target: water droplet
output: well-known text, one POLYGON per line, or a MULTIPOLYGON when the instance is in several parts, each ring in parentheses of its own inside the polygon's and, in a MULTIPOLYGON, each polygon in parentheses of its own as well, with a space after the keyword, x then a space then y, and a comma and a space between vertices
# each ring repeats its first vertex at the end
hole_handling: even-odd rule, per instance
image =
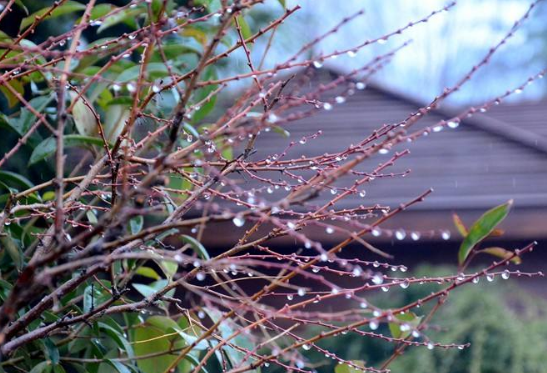
POLYGON ((505 270, 501 275, 502 279, 506 280, 510 278, 510 272, 507 270, 505 270))
POLYGON ((381 289, 383 292, 388 292, 389 291, 389 287, 385 286, 382 286, 381 289))
POLYGON ((275 123, 277 122, 279 118, 274 113, 270 113, 268 116, 268 121, 271 123, 275 123))
POLYGON ((381 235, 381 230, 378 228, 374 228, 371 232, 373 236, 377 237, 381 235))
POLYGON ((383 44, 387 43, 387 38, 381 38, 383 39, 379 39, 377 42, 377 43, 382 45, 383 44))
POLYGON ((334 233, 334 229, 333 228, 329 226, 330 227, 327 227, 325 231, 326 231, 327 234, 332 234, 334 233))
POLYGON ((355 86, 356 88, 356 89, 360 90, 364 90, 366 88, 366 84, 362 82, 357 82, 355 86))
POLYGON ((308 344, 304 344, 303 343, 302 348, 307 351, 311 349, 311 346, 308 344))
POLYGON ((320 61, 314 61, 313 64, 314 67, 318 69, 322 68, 323 67, 323 63, 320 61))
POLYGON ((161 89, 159 86, 155 85, 153 85, 152 90, 154 93, 158 93, 162 90, 161 89))
POLYGON ((4 224, 5 226, 9 226, 11 223, 11 221, 9 220, 5 220, 4 224))
POLYGON ((132 93, 136 91, 136 86, 132 83, 128 83, 126 86, 127 90, 132 93))
POLYGON ((243 226, 245 222, 244 218, 240 216, 237 216, 233 218, 232 221, 236 227, 241 227, 243 226))
POLYGON ((361 276, 362 272, 362 271, 359 267, 355 267, 352 271, 352 275, 355 277, 361 276))
POLYGON ((413 330, 412 333, 411 333, 414 338, 419 338, 420 336, 420 332, 416 330, 413 330))
POLYGON ((449 240, 451 236, 451 235, 450 231, 443 231, 441 235, 442 239, 445 240, 449 240))
POLYGON ((352 51, 348 51, 347 54, 350 58, 354 58, 356 55, 356 51, 350 50, 352 51))
POLYGON ((337 104, 341 104, 345 102, 346 101, 345 97, 341 96, 337 96, 335 99, 335 101, 337 104))
POLYGON ((434 349, 434 344, 430 342, 426 344, 427 348, 427 349, 432 350, 434 349))
POLYGON ((452 129, 454 129, 458 127, 459 127, 459 122, 457 121, 449 121, 448 123, 447 121, 447 126, 452 129))
POLYGON ((384 155, 389 153, 389 149, 383 148, 382 147, 379 151, 379 155, 380 154, 384 155))
POLYGON ((368 304, 365 302, 361 302, 360 304, 360 308, 363 308, 364 309, 368 307, 368 304))
POLYGON ((409 280, 405 280, 399 284, 401 288, 406 289, 409 287, 410 283, 410 281, 409 280))
POLYGON ((322 262, 326 262, 328 260, 328 256, 324 253, 322 255, 321 253, 320 259, 322 262))
POLYGON ((463 350, 465 347, 466 346, 460 345, 458 347, 459 350, 463 350))
POLYGON ((64 39, 60 41, 59 42, 59 46, 64 46, 66 44, 66 40, 64 39))
POLYGON ((438 132, 442 131, 444 127, 442 126, 436 126, 434 127, 433 128, 433 132, 438 132))
POLYGON ((94 20, 90 22, 90 26, 100 26, 102 23, 102 21, 98 20, 94 20))
POLYGON ((323 104, 323 106, 324 110, 328 111, 332 110, 333 107, 332 106, 330 103, 327 102, 323 104))
POLYGON ((197 316, 201 319, 204 319, 206 316, 205 312, 200 310, 197 315, 199 315, 197 316))
POLYGON ((302 137, 300 141, 298 142, 303 145, 304 144, 306 144, 307 140, 305 137, 302 137))
POLYGON ((295 223, 293 223, 292 221, 287 223, 287 227, 292 230, 294 230, 296 227, 295 223))
POLYGON ((121 90, 121 86, 117 84, 113 84, 112 87, 113 91, 115 91, 116 92, 121 90))
POLYGON ((492 274, 487 274, 486 277, 487 281, 490 282, 494 281, 495 276, 492 274))
POLYGON ((517 94, 521 94, 522 93, 522 89, 518 88, 514 90, 514 93, 517 94))
POLYGON ((383 275, 382 275, 377 274, 373 276, 372 281, 374 284, 379 285, 383 283, 384 279, 383 280, 383 275))
POLYGON ((318 273, 320 270, 320 268, 318 267, 313 267, 312 270, 313 273, 318 273))
POLYGON ((294 298, 292 294, 288 294, 287 297, 288 300, 293 300, 293 298, 294 298))
POLYGON ((202 281, 205 280, 206 276, 205 273, 201 272, 198 272, 196 276, 196 278, 198 281, 202 281))
POLYGON ((399 240, 403 240, 406 236, 406 232, 404 230, 400 229, 395 232, 395 237, 399 240))
POLYGON ((410 236, 413 241, 418 241, 420 239, 421 235, 419 232, 412 232, 410 236))
POLYGON ((377 330, 379 326, 378 322, 374 320, 373 320, 369 322, 369 328, 372 330, 377 330))
POLYGON ((297 290, 297 294, 302 297, 303 296, 306 294, 306 290, 302 288, 300 288, 297 290))
POLYGON ((304 246, 306 249, 310 249, 312 246, 311 242, 310 241, 306 241, 304 244, 304 246))
POLYGON ((479 277, 475 277, 472 279, 472 283, 476 284, 479 283, 480 279, 479 277))

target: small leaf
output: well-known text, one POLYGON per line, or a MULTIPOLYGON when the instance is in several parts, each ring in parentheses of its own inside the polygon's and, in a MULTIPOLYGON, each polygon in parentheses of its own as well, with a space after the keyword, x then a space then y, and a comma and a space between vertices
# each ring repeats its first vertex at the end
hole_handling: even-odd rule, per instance
POLYGON ((286 8, 286 0, 278 0, 278 2, 284 7, 282 8, 286 8))
POLYGON ((46 355, 48 358, 52 363, 52 364, 56 365, 58 364, 60 360, 60 356, 59 351, 57 347, 50 338, 44 338, 43 341, 46 351, 46 355))
POLYGON ((167 278, 167 279, 171 280, 176 273, 178 269, 178 265, 176 262, 170 261, 158 261, 158 263, 167 278))
POLYGON ((506 203, 491 209, 482 215, 470 228, 467 235, 461 245, 459 251, 458 257, 460 265, 464 263, 472 249, 476 245, 490 234, 500 222, 504 220, 508 213, 513 203, 513 199, 506 203))
POLYGON ((151 268, 141 266, 134 272, 138 275, 156 280, 162 279, 161 278, 155 270, 151 268))
POLYGON ((115 360, 109 359, 106 361, 120 373, 132 373, 132 371, 130 369, 120 362, 115 360))
POLYGON ((0 243, 3 248, 5 248, 10 258, 11 258, 17 269, 22 269, 24 262, 24 255, 20 247, 14 239, 9 235, 0 236, 0 243))
POLYGON ((455 213, 454 212, 453 217, 454 224, 461 236, 465 238, 467 235, 467 229, 460 217, 455 213))
POLYGON ((271 126, 272 130, 277 133, 282 135, 283 137, 288 138, 290 137, 290 132, 283 128, 279 126, 271 126))
MULTIPOLYGON (((513 252, 507 250, 500 247, 490 247, 479 251, 479 253, 483 253, 492 255, 503 259, 507 259, 513 255, 513 252)), ((522 263, 522 261, 520 257, 516 256, 510 260, 512 263, 517 264, 517 265, 522 263)))
MULTIPOLYGON (((197 122, 205 117, 213 110, 216 103, 217 96, 215 94, 202 104, 200 109, 195 112, 192 117, 192 122, 197 122)), ((197 90, 194 100, 196 103, 206 99, 218 86, 211 84, 197 90)), ((211 66, 207 68, 203 76, 203 81, 213 80, 217 80, 218 76, 215 69, 211 66)))
MULTIPOLYGON (((31 155, 29 162, 29 166, 47 158, 55 153, 56 149, 56 138, 50 137, 40 143, 34 150, 31 155)), ((98 138, 78 135, 64 135, 64 147, 69 147, 95 145, 101 146, 103 143, 102 139, 98 138)))
MULTIPOLYGON (((86 136, 90 136, 94 137, 98 136, 98 124, 95 116, 92 110, 84 103, 84 99, 89 105, 89 101, 85 97, 81 97, 76 102, 73 107, 72 113, 75 124, 78 131, 80 135, 86 136)), ((78 95, 78 94, 74 92, 70 92, 72 104, 78 95)))
MULTIPOLYGON (((58 17, 62 15, 85 10, 86 6, 82 4, 75 1, 67 1, 54 9, 44 20, 52 19, 58 17)), ((20 27, 20 30, 23 30, 32 25, 36 17, 42 16, 48 12, 51 8, 51 5, 35 12, 22 20, 20 27)))
MULTIPOLYGON (((244 17, 241 15, 236 17, 238 18, 237 19, 241 29, 241 33, 244 39, 247 39, 251 37, 252 35, 251 29, 250 28, 244 17)), ((252 46, 251 44, 249 47, 252 46)))
POLYGON ((207 251, 203 245, 193 237, 187 235, 183 235, 180 237, 184 240, 183 241, 190 245, 198 255, 200 257, 204 260, 208 260, 211 258, 210 257, 207 251))
POLYGON ((394 338, 400 338, 405 339, 411 334, 412 330, 404 330, 406 331, 401 330, 401 324, 406 324, 415 329, 421 323, 422 316, 418 317, 414 313, 410 312, 405 312, 407 313, 399 314, 395 315, 395 318, 400 322, 395 322, 389 323, 389 327, 391 334, 394 338))
POLYGON ((47 373, 51 372, 52 368, 52 366, 50 362, 49 361, 45 361, 38 364, 32 368, 29 373, 47 373))
POLYGON ((123 9, 115 14, 109 15, 105 18, 103 22, 98 29, 96 33, 100 33, 109 28, 117 24, 122 23, 134 24, 135 19, 141 14, 146 13, 146 7, 142 6, 138 6, 135 8, 129 8, 123 9))
POLYGON ((10 186, 15 186, 22 187, 26 189, 30 189, 34 186, 31 181, 30 181, 25 177, 16 173, 8 171, 1 171, 0 169, 0 179, 4 183, 10 186))
MULTIPOLYGON (((6 97, 8 101, 8 107, 11 108, 15 106, 19 101, 19 99, 7 88, 3 85, 1 85, 0 90, 6 97)), ((24 95, 24 90, 23 86, 19 80, 15 79, 3 84, 8 84, 17 92, 21 95, 24 95)))
POLYGON ((136 216, 130 219, 129 224, 131 234, 133 234, 133 235, 138 233, 142 230, 143 226, 143 219, 142 215, 138 215, 140 216, 136 216))
POLYGON ((106 140, 112 143, 115 142, 125 126, 126 121, 130 118, 130 110, 122 105, 112 105, 111 101, 106 111, 104 123, 104 129, 106 140))

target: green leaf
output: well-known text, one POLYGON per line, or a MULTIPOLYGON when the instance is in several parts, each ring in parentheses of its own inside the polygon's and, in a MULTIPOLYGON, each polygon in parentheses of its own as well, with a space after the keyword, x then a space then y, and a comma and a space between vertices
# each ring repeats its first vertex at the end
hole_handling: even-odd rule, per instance
MULTIPOLYGON (((167 337, 170 327, 178 327, 176 323, 171 320, 173 324, 168 322, 166 317, 154 316, 148 319, 142 326, 136 328, 134 332, 134 347, 135 355, 139 356, 170 351, 172 347, 172 342, 173 338, 178 338, 178 335, 167 337)), ((138 359, 137 364, 140 370, 144 373, 149 373, 164 372, 177 357, 173 355, 166 354, 146 359, 138 359)))
MULTIPOLYGON (((206 116, 213 110, 216 103, 217 95, 211 97, 204 103, 202 103, 200 109, 195 111, 192 117, 192 122, 198 122, 206 116)), ((193 99, 195 103, 201 102, 202 100, 206 99, 208 95, 216 89, 217 89, 218 85, 209 85, 202 88, 197 91, 193 99)), ((211 66, 207 68, 203 76, 203 81, 213 80, 217 80, 218 76, 215 67, 211 66)))
POLYGON ((178 269, 178 265, 176 262, 170 261, 158 261, 158 263, 167 278, 167 279, 171 280, 176 273, 178 269))
POLYGON ((466 237, 468 232, 466 227, 465 225, 459 216, 455 213, 453 215, 453 220, 454 224, 461 236, 465 238, 466 237))
MULTIPOLYGON (((67 1, 54 9, 45 19, 52 19, 58 17, 62 15, 84 10, 87 8, 84 4, 73 1, 67 1)), ((20 27, 20 30, 23 30, 32 25, 36 17, 42 16, 48 12, 52 7, 46 7, 42 9, 35 12, 22 20, 20 27)))
POLYGON ((123 335, 122 332, 119 331, 110 326, 105 323, 99 322, 98 324, 99 330, 116 342, 117 345, 126 353, 129 358, 134 358, 134 351, 132 346, 123 335))
MULTIPOLYGON (((146 72, 150 79, 154 79, 161 78, 169 75, 169 73, 164 63, 149 63, 146 67, 146 72)), ((125 83, 137 80, 139 76, 141 67, 140 65, 135 65, 123 71, 115 80, 120 83, 125 83)))
POLYGON ((271 126, 272 130, 277 133, 282 135, 283 137, 288 138, 290 137, 290 132, 283 128, 279 126, 271 126))
POLYGON ((140 15, 146 12, 146 6, 138 6, 135 8, 127 8, 120 11, 112 15, 107 16, 104 20, 100 27, 98 28, 97 33, 100 33, 109 28, 120 23, 135 24, 135 19, 140 15))
POLYGON ((513 199, 506 203, 491 209, 482 215, 469 229, 468 233, 460 247, 458 257, 460 265, 464 263, 472 249, 476 245, 489 235, 496 227, 499 223, 505 219, 513 203, 513 199))
POLYGON ((286 8, 286 0, 278 0, 278 2, 284 7, 282 8, 286 8))
POLYGON ((395 315, 395 318, 400 322, 395 322, 389 323, 389 327, 391 334, 395 338, 401 338, 406 339, 412 332, 412 330, 419 326, 423 316, 417 317, 413 312, 405 312, 407 313, 399 314, 395 315), (406 331, 401 330, 401 324, 406 324, 410 326, 411 330, 404 330, 406 331))
POLYGON ((5 248, 10 258, 11 258, 17 269, 22 269, 24 262, 24 255, 20 247, 14 239, 9 235, 4 236, 0 236, 0 242, 1 246, 5 248))
MULTIPOLYGON (((500 247, 490 247, 479 251, 479 253, 483 253, 495 256, 503 259, 507 259, 513 255, 513 252, 507 250, 500 247)), ((513 264, 517 264, 517 265, 522 263, 522 259, 520 257, 516 256, 510 260, 513 264)))
MULTIPOLYGON (((19 100, 8 88, 1 84, 0 89, 0 90, 6 97, 8 101, 8 107, 11 108, 15 106, 19 101, 19 100)), ((20 81, 15 79, 3 84, 8 84, 17 92, 22 95, 24 95, 24 88, 20 81)))
MULTIPOLYGON (((97 137, 98 135, 98 125, 97 120, 92 110, 84 103, 84 99, 90 106, 89 100, 84 97, 80 97, 76 102, 73 107, 72 113, 76 128, 80 135, 86 136, 97 137)), ((72 91, 69 93, 71 98, 71 102, 74 102, 78 94, 72 91)))
MULTIPOLYGON (((40 143, 34 150, 31 155, 29 162, 29 166, 34 164, 47 158, 55 153, 56 149, 56 138, 50 137, 40 143)), ((103 145, 102 139, 94 137, 90 137, 79 135, 64 135, 64 147, 71 147, 84 146, 95 145, 99 146, 103 145)))
POLYGON ((143 226, 143 219, 142 215, 138 215, 140 216, 136 216, 130 219, 129 224, 131 234, 136 234, 142 230, 143 226))
MULTIPOLYGON (((252 32, 248 24, 245 19, 242 15, 238 16, 237 15, 237 19, 241 29, 241 33, 244 39, 247 39, 251 37, 252 36, 252 32)), ((252 44, 248 46, 252 46, 252 44)))
POLYGON ((115 360, 109 359, 106 361, 120 373, 132 373, 132 371, 130 369, 120 362, 115 360))
POLYGON ((1 171, 0 169, 0 179, 4 183, 10 186, 15 186, 22 187, 26 189, 30 189, 34 186, 30 180, 29 180, 25 177, 16 173, 8 171, 1 171))
POLYGON ((141 266, 134 272, 138 275, 156 280, 160 280, 161 278, 155 270, 151 268, 141 266))
POLYGON ((42 362, 33 367, 32 370, 28 373, 47 373, 51 372, 52 368, 52 366, 50 362, 49 361, 45 361, 43 362, 42 362))
POLYGON ((46 355, 51 362, 55 365, 59 364, 60 359, 60 355, 57 347, 53 341, 49 338, 46 338, 42 340, 45 347, 46 353, 46 355))
POLYGON ((210 257, 207 251, 203 245, 193 237, 186 235, 182 235, 181 237, 183 241, 191 246, 194 250, 198 256, 204 260, 208 260, 211 258, 210 257))

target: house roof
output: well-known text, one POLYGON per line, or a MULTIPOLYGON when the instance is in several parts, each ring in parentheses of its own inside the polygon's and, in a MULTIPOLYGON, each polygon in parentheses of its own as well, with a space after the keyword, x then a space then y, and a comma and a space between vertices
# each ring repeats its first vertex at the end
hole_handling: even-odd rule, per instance
MULTIPOLYGON (((435 191, 422 203, 418 204, 386 224, 387 228, 436 232, 453 229, 450 212, 456 212, 470 223, 487 209, 513 199, 514 207, 505 227, 509 238, 522 239, 536 239, 547 237, 547 131, 547 103, 543 103, 498 106, 487 116, 482 114, 463 120, 458 128, 444 130, 414 142, 401 144, 392 151, 410 150, 410 155, 400 158, 388 172, 400 173, 412 169, 406 177, 378 178, 364 186, 366 197, 351 195, 337 203, 336 208, 354 208, 360 205, 380 204, 395 207, 419 195, 430 187, 435 191)), ((298 144, 287 151, 286 159, 293 157, 312 156, 341 151, 363 139, 383 124, 399 122, 424 105, 410 98, 375 85, 368 85, 366 89, 349 96, 343 104, 335 104, 332 110, 322 110, 314 115, 284 125, 291 134, 290 140, 272 132, 261 134, 256 143, 257 153, 252 156, 255 160, 285 151, 289 143, 322 130, 322 135, 303 144, 298 144)), ((415 129, 433 125, 440 120, 450 118, 455 111, 450 109, 433 111, 416 124, 415 129)), ((357 171, 369 172, 379 163, 391 158, 392 153, 373 157, 358 166, 357 171)), ((323 70, 320 75, 309 82, 310 87, 332 80, 336 73, 323 70)), ((321 207, 333 197, 327 190, 310 203, 321 207)), ((346 176, 337 181, 335 187, 351 186, 356 176, 346 176)), ((262 198, 276 201, 280 196, 263 193, 262 198)), ((331 92, 321 99, 324 101, 332 100, 338 92, 331 92)), ((284 178, 278 174, 260 174, 273 179, 284 178)), ((439 234, 431 234, 431 239, 439 239, 439 234)))

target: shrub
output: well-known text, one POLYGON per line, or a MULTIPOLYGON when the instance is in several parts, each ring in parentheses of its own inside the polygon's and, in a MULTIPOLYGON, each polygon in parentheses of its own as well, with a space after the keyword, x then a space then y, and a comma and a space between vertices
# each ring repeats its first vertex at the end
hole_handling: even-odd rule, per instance
MULTIPOLYGON (((378 39, 363 41, 351 49, 304 57, 323 39, 354 18, 350 17, 305 46, 288 60, 264 65, 276 32, 297 7, 282 10, 282 0, 275 15, 264 13, 253 19, 258 0, 197 0, 183 6, 170 0, 133 1, 125 5, 59 0, 23 18, 16 35, 0 34, 0 84, 7 108, 0 118, 5 137, 0 165, 1 211, 0 351, 3 371, 60 372, 192 372, 219 370, 233 373, 277 367, 285 372, 314 370, 305 352, 317 350, 340 363, 336 371, 384 371, 408 347, 465 350, 468 341, 460 339, 443 343, 429 335, 429 321, 452 290, 480 278, 507 277, 516 272, 503 267, 532 249, 533 243, 520 250, 486 249, 479 247, 509 212, 511 201, 486 212, 470 230, 457 223, 464 237, 460 251, 458 272, 446 277, 405 278, 406 266, 338 257, 338 253, 354 241, 378 255, 387 255, 366 241, 381 224, 428 197, 431 189, 393 209, 375 206, 341 210, 335 203, 357 193, 408 152, 403 150, 367 173, 352 173, 357 165, 382 151, 425 136, 432 128, 416 130, 413 125, 466 83, 515 32, 534 5, 461 81, 400 122, 383 126, 354 145, 343 144, 337 153, 288 159, 281 152, 262 159, 253 158, 256 138, 270 129, 287 135, 286 126, 296 118, 332 109, 327 93, 342 87, 349 96, 397 53, 398 48, 325 85, 304 93, 292 85, 290 72, 298 68, 317 69, 330 57, 355 53, 373 43, 382 42, 453 7, 453 3, 378 39), (391 343, 390 355, 374 366, 353 362, 320 347, 321 340, 334 339, 347 331, 391 343), (440 290, 399 306, 383 308, 366 299, 377 290, 397 292, 421 283, 442 282, 440 290), (218 224, 226 221, 242 231, 239 241, 214 256, 203 244, 205 235, 224 235, 218 224), (213 115, 216 99, 230 83, 248 79, 247 89, 213 115), (338 231, 343 239, 333 247, 325 247, 309 234, 309 227, 338 231), (278 237, 289 237, 305 248, 290 256, 276 251, 269 244, 278 237), (466 269, 480 249, 498 258, 479 272, 466 269), (317 208, 310 203, 319 193, 334 193, 330 202, 317 208), (339 178, 347 174, 359 175, 354 185, 334 188, 339 178), (360 281, 356 288, 343 287, 331 274, 360 281), (233 60, 238 53, 247 61, 244 71, 233 60), (275 199, 264 198, 270 188, 282 191, 275 199), (321 331, 305 338, 305 328, 319 327, 321 331), (343 309, 334 311, 322 305, 334 301, 343 309), (280 182, 269 178, 272 171, 283 173, 280 182), (243 177, 252 179, 254 183, 239 184, 243 177), (287 298, 287 305, 279 305, 279 297, 287 298)), ((542 72, 504 94, 434 126, 441 129, 490 106, 541 76, 542 72)), ((0 19, 25 10, 24 1, 9 1, 0 13, 0 19)), ((300 142, 322 135, 320 129, 300 142)))

